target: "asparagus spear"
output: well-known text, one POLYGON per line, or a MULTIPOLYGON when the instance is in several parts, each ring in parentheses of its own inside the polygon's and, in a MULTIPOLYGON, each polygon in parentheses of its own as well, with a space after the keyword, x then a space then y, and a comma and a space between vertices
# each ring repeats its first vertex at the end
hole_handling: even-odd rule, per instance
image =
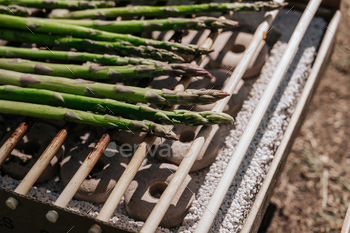
POLYGON ((0 29, 0 38, 5 40, 25 43, 26 42, 37 43, 42 44, 46 46, 61 45, 70 48, 74 48, 85 51, 100 52, 106 52, 110 53, 111 51, 122 55, 133 55, 146 58, 152 58, 154 59, 172 62, 183 62, 184 59, 172 52, 162 49, 155 48, 151 46, 136 46, 131 44, 127 42, 115 42, 95 41, 87 39, 71 38, 49 35, 28 32, 22 31, 16 31, 5 29, 0 29))
POLYGON ((14 86, 6 85, 8 86, 0 86, 0 99, 23 102, 27 102, 46 105, 66 107, 66 108, 99 112, 109 114, 117 114, 125 118, 132 119, 137 119, 148 120, 164 124, 177 124, 200 125, 207 125, 233 122, 233 118, 229 115, 224 113, 218 113, 209 111, 201 112, 192 112, 185 110, 166 111, 158 110, 145 106, 138 106, 133 104, 125 103, 109 99, 100 99, 57 92, 46 90, 27 88, 21 88, 14 86))
POLYGON ((69 18, 73 19, 92 18, 115 18, 119 16, 165 16, 169 17, 190 14, 195 14, 205 12, 221 12, 228 11, 241 12, 250 11, 254 12, 263 11, 268 11, 281 8, 286 4, 282 4, 274 2, 255 2, 253 3, 217 3, 199 4, 189 5, 167 6, 133 6, 110 8, 91 9, 89 10, 76 11, 59 15, 52 15, 51 18, 69 18))
POLYGON ((57 64, 38 62, 33 62, 28 60, 18 59, 8 59, 0 58, 0 68, 26 73, 41 74, 64 77, 70 78, 103 79, 126 78, 137 78, 154 77, 164 75, 179 75, 202 76, 212 77, 210 73, 204 69, 190 64, 180 64, 181 69, 177 69, 173 64, 165 64, 161 66, 150 65, 128 66, 109 66, 109 67, 93 65, 87 66, 75 65, 57 64))
MULTIPOLYGON (((167 63, 155 60, 131 57, 122 57, 115 55, 104 54, 100 54, 81 52, 54 51, 25 48, 19 48, 7 46, 0 46, 0 56, 16 58, 19 57, 33 59, 53 59, 65 61, 75 61, 84 62, 89 61, 97 63, 112 65, 126 65, 130 64, 135 65, 151 65, 162 66, 167 63)), ((182 69, 185 64, 179 63, 172 63, 172 67, 176 69, 182 69)))
POLYGON ((175 51, 179 53, 196 55, 203 54, 207 54, 211 52, 211 50, 206 48, 195 45, 185 45, 178 43, 174 43, 165 41, 161 41, 150 39, 138 37, 127 34, 113 33, 74 25, 70 25, 44 21, 46 20, 33 19, 22 17, 6 15, 0 15, 1 27, 24 30, 29 32, 29 30, 34 33, 38 32, 41 33, 50 33, 60 35, 69 35, 73 37, 103 41, 127 43, 135 45, 152 46, 156 48, 163 49, 170 51, 175 51))
POLYGON ((29 74, 0 69, 0 84, 11 85, 36 88, 41 89, 45 89, 67 93, 98 98, 107 98, 131 102, 139 102, 171 105, 178 104, 188 105, 197 104, 207 104, 212 103, 229 95, 228 93, 217 90, 198 90, 188 89, 184 91, 174 91, 166 89, 152 89, 111 84, 99 83, 82 79, 70 79, 50 76, 29 74))
POLYGON ((204 69, 198 66, 187 63, 173 63, 169 64, 159 61, 148 59, 128 57, 121 57, 116 55, 85 53, 87 52, 81 52, 53 51, 23 48, 19 48, 7 46, 0 46, 0 56, 7 57, 17 58, 18 57, 34 59, 53 59, 65 61, 75 61, 84 62, 89 61, 109 65, 113 65, 124 66, 129 64, 134 65, 138 65, 153 66, 157 69, 164 68, 167 72, 168 75, 173 75, 177 74, 199 76, 203 76, 201 75, 212 77, 212 75, 204 69))
POLYGON ((6 6, 2 5, 0 5, 0 14, 5 14, 21 16, 27 16, 31 15, 32 12, 27 8, 25 7, 11 4, 11 5, 6 6))
POLYGON ((76 1, 54 0, 0 0, 0 4, 2 5, 15 4, 24 6, 37 8, 54 9, 60 8, 61 9, 72 9, 70 10, 85 9, 102 8, 115 7, 115 4, 116 5, 114 1, 90 1, 80 0, 76 1))
POLYGON ((28 103, 19 102, 3 100, 0 100, 0 112, 10 114, 17 114, 32 117, 52 119, 87 124, 104 127, 113 128, 115 127, 127 130, 136 131, 143 131, 161 137, 177 140, 177 135, 165 127, 161 125, 152 122, 140 121, 125 119, 118 117, 110 115, 102 115, 98 114, 90 113, 83 111, 76 110, 63 108, 59 108, 50 106, 28 103))
POLYGON ((238 22, 226 19, 219 19, 214 17, 202 16, 204 17, 190 18, 174 18, 160 19, 138 20, 107 21, 97 20, 75 20, 53 19, 45 19, 45 21, 56 23, 67 24, 82 26, 101 30, 105 31, 123 33, 127 34, 130 33, 140 33, 146 31, 153 31, 155 30, 160 31, 171 30, 190 29, 194 30, 213 29, 230 29, 238 26, 238 22))

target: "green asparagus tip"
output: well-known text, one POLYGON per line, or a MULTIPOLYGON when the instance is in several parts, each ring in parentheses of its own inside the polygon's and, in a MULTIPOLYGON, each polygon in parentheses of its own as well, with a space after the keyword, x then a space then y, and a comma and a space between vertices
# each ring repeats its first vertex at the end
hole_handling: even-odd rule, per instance
POLYGON ((210 111, 202 111, 204 112, 200 112, 199 114, 210 121, 211 122, 215 122, 217 124, 231 122, 231 124, 234 120, 235 119, 231 116, 225 113, 218 113, 210 111))
POLYGON ((182 75, 189 76, 202 76, 210 78, 213 78, 212 74, 203 68, 196 65, 193 65, 189 63, 172 63, 166 65, 169 66, 174 69, 178 69, 186 72, 182 75))

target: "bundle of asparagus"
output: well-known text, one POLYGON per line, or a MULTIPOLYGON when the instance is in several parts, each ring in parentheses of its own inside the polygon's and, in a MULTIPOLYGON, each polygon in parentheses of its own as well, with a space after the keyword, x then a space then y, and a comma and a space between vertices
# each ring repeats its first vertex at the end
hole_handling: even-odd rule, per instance
MULTIPOLYGON (((74 25, 60 24, 62 23, 46 22, 45 20, 31 19, 22 17, 6 15, 0 15, 1 27, 24 30, 28 31, 28 29, 32 32, 46 33, 50 33, 60 35, 70 35, 77 38, 82 38, 96 40, 100 41, 119 42, 123 43, 128 42, 127 45, 152 46, 155 48, 164 49, 170 51, 175 51, 179 53, 195 55, 206 54, 210 53, 210 50, 205 48, 194 45, 184 45, 177 43, 147 39, 130 35, 108 32, 74 25)), ((51 40, 55 40, 53 37, 51 40)))
POLYGON ((84 51, 100 52, 104 52, 109 53, 113 52, 117 53, 121 55, 128 56, 132 55, 145 58, 149 58, 166 61, 173 62, 183 62, 184 60, 182 57, 170 51, 163 49, 158 49, 151 46, 136 46, 124 41, 120 42, 116 42, 94 41, 89 39, 73 38, 63 37, 36 33, 34 34, 30 32, 20 31, 16 31, 8 29, 0 29, 0 38, 9 41, 16 42, 29 43, 27 42, 41 44, 47 46, 61 45, 69 48, 73 48, 84 51))
POLYGON ((157 19, 118 21, 109 21, 91 20, 98 17, 113 18, 120 16, 177 16, 201 12, 248 11, 262 11, 278 9, 284 5, 272 2, 238 3, 217 3, 161 7, 157 6, 115 7, 115 1, 53 0, 0 0, 0 39, 12 42, 33 43, 46 46, 49 50, 43 50, 0 46, 0 56, 16 59, 0 59, 0 83, 8 86, 0 86, 0 112, 55 119, 84 123, 106 127, 117 127, 134 131, 144 131, 162 137, 177 139, 176 135, 160 124, 174 124, 205 125, 232 122, 233 118, 227 114, 211 112, 192 112, 183 110, 163 111, 120 101, 175 105, 210 104, 229 95, 225 92, 217 90, 196 90, 174 91, 166 89, 161 90, 94 82, 85 79, 134 78, 152 77, 163 75, 212 76, 204 69, 184 62, 184 55, 191 57, 208 54, 211 50, 199 46, 153 40, 130 35, 130 33, 139 33, 145 31, 190 29, 194 30, 228 28, 236 27, 239 23, 229 20, 223 20, 210 17, 157 19), (31 12, 24 6, 51 9, 61 8, 70 9, 86 9, 59 15, 51 15, 56 19, 26 18, 13 15, 28 16, 31 12), (91 65, 86 66, 67 64, 55 64, 23 60, 23 58, 36 60, 41 59, 81 62, 88 61, 110 66, 91 65), (57 45, 76 49, 79 51, 52 51, 47 47, 57 45), (2 6, 6 4, 16 4, 21 5, 2 6), (90 20, 69 20, 86 18, 90 20), (111 55, 115 53, 126 57, 111 55), (114 113, 124 118, 115 117, 114 113))
POLYGON ((164 124, 177 124, 200 125, 206 125, 233 122, 233 118, 225 113, 219 113, 207 111, 194 113, 186 110, 165 111, 153 109, 153 108, 145 106, 139 106, 132 104, 125 103, 109 99, 99 99, 53 91, 38 89, 24 88, 8 85, 6 86, 0 86, 0 99, 7 100, 33 103, 46 105, 67 107, 67 108, 111 114, 117 113, 123 117, 133 119, 140 119, 152 121, 164 124))
POLYGON ((59 108, 50 106, 35 104, 2 100, 0 100, 0 112, 11 114, 18 114, 26 116, 35 117, 73 122, 87 124, 109 128, 116 127, 127 130, 136 131, 141 131, 149 133, 158 136, 168 138, 173 140, 177 140, 176 134, 167 128, 161 125, 152 122, 131 120, 118 117, 110 115, 105 115, 90 113, 84 111, 74 110, 75 109, 59 108))
POLYGON ((108 98, 131 102, 138 102, 171 105, 180 104, 184 105, 201 104, 209 104, 215 102, 220 99, 227 97, 228 93, 218 90, 200 90, 188 89, 184 91, 174 91, 166 89, 161 90, 119 85, 120 84, 115 85, 95 82, 82 79, 76 79, 76 80, 58 77, 39 75, 31 75, 23 73, 0 69, 0 84, 12 85, 24 87, 31 87, 41 89, 45 89, 67 93, 98 98, 108 98))

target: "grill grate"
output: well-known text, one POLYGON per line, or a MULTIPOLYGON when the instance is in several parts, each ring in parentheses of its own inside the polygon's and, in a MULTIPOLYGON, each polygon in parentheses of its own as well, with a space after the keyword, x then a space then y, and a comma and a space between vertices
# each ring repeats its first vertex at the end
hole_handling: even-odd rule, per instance
MULTIPOLYGON (((154 232, 158 226, 169 206, 171 201, 179 187, 189 172, 194 162, 196 157, 206 140, 212 140, 209 136, 212 131, 217 131, 219 127, 217 126, 203 126, 193 142, 190 149, 187 154, 191 154, 193 156, 186 156, 182 161, 172 180, 167 187, 143 227, 141 232, 154 232)), ((104 204, 96 219, 101 221, 108 222, 120 201, 130 183, 133 179, 152 145, 153 145, 157 137, 150 135, 146 135, 124 172, 104 204)), ((72 199, 81 184, 93 168, 112 138, 114 137, 118 130, 108 130, 100 137, 99 141, 56 201, 54 205, 58 207, 65 208, 72 199)), ((67 137, 72 131, 76 124, 67 123, 57 134, 38 161, 19 185, 14 192, 23 195, 25 195, 33 185, 67 137)), ((230 78, 228 83, 224 86, 223 90, 232 94, 246 70, 249 62, 253 58, 257 51, 257 47, 264 38, 277 14, 278 10, 266 14, 264 19, 256 31, 252 42, 247 50, 248 52, 236 68, 230 78)), ((34 123, 37 119, 29 118, 25 118, 25 120, 18 126, 16 130, 0 149, 0 165, 12 151, 12 150, 34 123)), ((215 199, 215 203, 207 208, 206 216, 202 221, 196 231, 201 232, 208 231, 215 215, 222 202, 215 199)), ((211 48, 221 30, 211 31, 211 33, 202 45, 204 47, 211 48)), ((185 90, 191 82, 192 77, 182 77, 178 84, 176 85, 175 90, 185 90)), ((212 111, 221 112, 227 104, 228 99, 224 99, 217 102, 212 111)), ((56 222, 60 215, 55 210, 49 210, 46 217, 49 221, 56 222)), ((19 203, 13 198, 9 198, 7 202, 9 207, 15 209, 19 203)), ((317 10, 320 0, 312 0, 309 6, 313 11, 317 10)), ((200 65, 205 57, 205 54, 192 60, 192 64, 200 65)), ((95 224, 90 229, 90 233, 101 232, 101 227, 95 224)), ((224 177, 222 179, 226 186, 232 183, 232 179, 224 177)), ((250 136, 255 134, 256 129, 251 128, 246 134, 250 136)), ((223 19, 230 17, 232 12, 219 17, 223 19)), ((245 155, 244 149, 237 153, 237 155, 245 155)), ((166 110, 173 110, 174 106, 163 108, 166 110)), ((266 112, 266 110, 261 109, 260 115, 266 112)), ((218 187, 217 192, 226 189, 218 187)), ((244 138, 244 141, 249 142, 249 138, 244 138)), ((239 159, 235 162, 239 165, 239 159)), ((230 175, 234 177, 235 172, 230 175)), ((222 195, 226 194, 225 190, 222 195)), ((218 200, 222 200, 221 196, 218 200)))

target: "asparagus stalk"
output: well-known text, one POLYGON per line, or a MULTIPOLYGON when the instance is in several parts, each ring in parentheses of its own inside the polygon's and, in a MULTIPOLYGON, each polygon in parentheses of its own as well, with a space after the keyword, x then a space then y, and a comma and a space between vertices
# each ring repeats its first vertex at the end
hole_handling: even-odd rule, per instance
POLYGON ((158 110, 145 106, 138 106, 133 104, 125 103, 109 99, 100 99, 57 92, 46 90, 27 88, 22 88, 8 85, 6 86, 0 86, 0 99, 23 102, 27 102, 45 105, 58 106, 86 111, 91 111, 109 114, 116 114, 129 119, 142 119, 164 124, 177 124, 200 125, 208 125, 233 122, 233 118, 229 115, 224 113, 219 113, 208 111, 195 113, 185 110, 166 111, 158 110))
MULTIPOLYGON (((33 49, 23 48, 19 48, 7 46, 0 46, 0 56, 16 58, 19 57, 33 59, 53 59, 65 61, 75 61, 84 62, 89 61, 102 64, 109 65, 113 65, 124 66, 129 64, 134 65, 138 65, 153 66, 157 69, 164 69, 164 72, 169 75, 180 75, 203 76, 201 75, 212 77, 212 75, 203 68, 198 66, 187 63, 173 63, 169 64, 155 60, 139 58, 127 57, 121 57, 116 55, 85 53, 87 52, 79 52, 53 51, 33 49)), ((142 75, 146 75, 143 72, 142 75)))
POLYGON ((0 14, 16 15, 19 16, 30 16, 32 12, 29 9, 25 7, 11 4, 11 5, 6 6, 2 5, 0 5, 0 14))
POLYGON ((127 130, 136 131, 143 131, 161 137, 177 140, 177 137, 175 133, 163 126, 152 122, 140 121, 125 119, 118 117, 110 115, 102 115, 98 114, 90 113, 83 111, 76 110, 63 108, 59 108, 50 106, 28 103, 19 102, 3 100, 0 100, 0 112, 8 114, 17 114, 32 117, 52 119, 87 124, 104 127, 113 128, 115 127, 127 130))
POLYGON ((76 1, 54 0, 0 0, 0 4, 2 5, 15 4, 24 6, 37 8, 54 9, 58 8, 61 9, 68 9, 72 10, 83 9, 104 8, 113 7, 116 5, 114 1, 90 1, 80 0, 76 1))
POLYGON ((51 18, 71 19, 94 18, 115 18, 119 16, 165 16, 169 17, 190 14, 195 14, 205 12, 222 12, 226 11, 243 12, 251 12, 268 11, 281 8, 286 4, 282 4, 274 2, 255 2, 253 3, 214 3, 202 4, 188 5, 166 6, 133 6, 110 8, 91 9, 89 10, 76 11, 59 15, 52 15, 51 18))
POLYGON ((95 82, 82 79, 71 79, 56 77, 41 75, 28 74, 6 70, 0 69, 0 84, 37 88, 73 94, 98 98, 107 98, 131 102, 137 102, 161 104, 171 105, 180 104, 184 105, 201 104, 209 104, 228 96, 229 94, 225 92, 217 90, 198 90, 188 89, 184 91, 174 91, 166 89, 161 90, 119 85, 100 83, 95 82))
POLYGON ((189 29, 193 30, 216 29, 230 29, 238 26, 238 22, 226 19, 221 19, 213 17, 203 16, 204 17, 190 18, 174 18, 160 19, 138 20, 107 21, 97 20, 75 20, 53 19, 45 19, 45 21, 56 23, 75 25, 80 26, 97 29, 110 32, 125 33, 125 34, 132 33, 140 33, 146 31, 152 31, 156 30, 159 31, 172 30, 189 29))
POLYGON ((6 15, 0 15, 1 26, 6 28, 24 30, 29 32, 29 30, 34 33, 38 32, 41 33, 50 33, 60 35, 69 35, 73 37, 103 41, 126 43, 127 42, 131 45, 148 46, 152 46, 156 48, 163 49, 170 51, 175 51, 179 53, 195 55, 203 54, 207 54, 211 52, 211 50, 206 48, 195 45, 183 45, 179 43, 174 43, 165 41, 161 41, 133 36, 128 34, 113 33, 79 26, 73 25, 64 24, 60 23, 48 22, 44 20, 37 19, 33 19, 22 17, 6 15))
POLYGON ((33 62, 28 60, 18 59, 8 59, 0 58, 0 68, 26 73, 41 74, 71 78, 102 79, 138 78, 153 77, 164 75, 180 75, 203 76, 212 77, 210 73, 204 69, 190 64, 179 64, 182 69, 176 69, 177 65, 169 64, 165 64, 161 66, 150 65, 128 66, 109 66, 109 67, 93 65, 88 66, 45 63, 41 62, 33 62))
MULTIPOLYGON (((65 61, 75 61, 84 62, 89 61, 102 64, 113 65, 117 65, 121 66, 130 64, 135 65, 151 65, 162 66, 167 63, 155 60, 131 57, 123 57, 115 55, 103 54, 88 53, 84 52, 61 51, 41 50, 34 48, 19 48, 7 46, 0 46, 0 56, 7 57, 16 58, 18 57, 32 59, 53 59, 65 61)), ((172 63, 172 67, 176 69, 182 69, 184 64, 178 63, 172 63)))
POLYGON ((173 62, 182 62, 185 60, 180 56, 174 53, 163 49, 155 48, 151 46, 136 46, 131 44, 127 42, 115 42, 95 41, 87 39, 71 38, 49 35, 28 32, 22 31, 16 31, 5 29, 0 29, 0 38, 5 40, 25 43, 28 42, 41 44, 46 46, 61 45, 70 48, 74 48, 85 51, 100 52, 104 52, 109 53, 113 52, 117 53, 121 55, 128 56, 133 55, 145 58, 149 58, 166 61, 173 62))

